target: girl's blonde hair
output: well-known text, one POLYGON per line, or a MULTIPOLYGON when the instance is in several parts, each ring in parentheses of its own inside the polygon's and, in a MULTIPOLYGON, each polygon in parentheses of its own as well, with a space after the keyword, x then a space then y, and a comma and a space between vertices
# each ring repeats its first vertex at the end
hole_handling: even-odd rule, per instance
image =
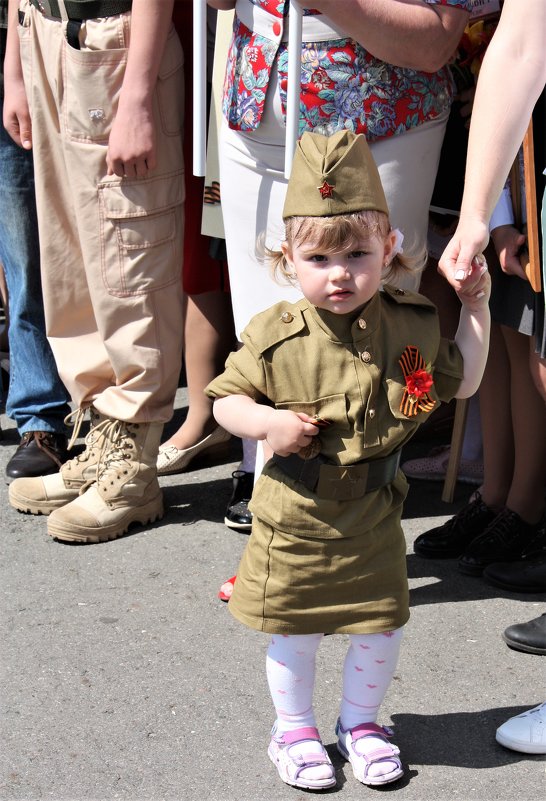
MULTIPOLYGON (((311 241, 320 252, 328 254, 347 249, 356 249, 361 246, 363 238, 377 237, 384 240, 391 229, 388 217, 382 211, 366 210, 342 215, 319 217, 300 216, 287 218, 285 222, 285 240, 290 250, 306 241, 311 241)), ((281 284, 297 285, 297 279, 281 250, 275 250, 264 247, 265 260, 269 263, 274 279, 281 284)), ((412 263, 401 254, 397 254, 386 267, 383 279, 395 279, 399 275, 416 269, 418 263, 412 263)))

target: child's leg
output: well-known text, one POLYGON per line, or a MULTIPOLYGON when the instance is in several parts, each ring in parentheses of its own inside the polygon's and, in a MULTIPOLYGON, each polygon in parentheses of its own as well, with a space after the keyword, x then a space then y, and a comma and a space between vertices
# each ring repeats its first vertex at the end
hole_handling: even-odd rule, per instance
POLYGON ((305 727, 316 727, 313 705, 313 695, 315 676, 315 659, 323 634, 313 634, 311 635, 273 635, 268 650, 266 664, 267 675, 270 691, 277 715, 277 729, 282 733, 305 727))
POLYGON ((271 694, 277 715, 268 752, 283 781, 293 786, 314 789, 324 789, 335 785, 335 771, 318 735, 313 708, 313 695, 315 675, 315 657, 323 635, 273 635, 267 655, 267 675, 271 694))
POLYGON ((363 722, 375 722, 379 708, 390 684, 397 664, 403 629, 401 628, 391 632, 365 635, 350 635, 350 644, 345 660, 343 676, 343 695, 340 713, 341 726, 345 729, 349 729, 363 722))
POLYGON ((386 740, 387 731, 376 724, 377 713, 392 679, 397 663, 403 628, 394 631, 367 635, 350 635, 350 644, 345 660, 343 676, 343 695, 337 731, 338 735, 338 749, 351 762, 356 778, 366 784, 384 784, 398 779, 403 773, 398 755, 398 749, 386 740))

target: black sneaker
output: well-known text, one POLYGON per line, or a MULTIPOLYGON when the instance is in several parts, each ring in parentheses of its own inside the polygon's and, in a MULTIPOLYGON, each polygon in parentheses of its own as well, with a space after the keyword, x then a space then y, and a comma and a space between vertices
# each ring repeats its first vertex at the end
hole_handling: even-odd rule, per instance
POLYGON ((481 534, 496 517, 496 513, 483 502, 480 492, 476 491, 474 499, 443 525, 432 529, 418 536, 414 543, 414 552, 421 557, 442 559, 443 558, 455 558, 461 556, 472 541, 481 534))
POLYGON ((537 552, 544 536, 543 521, 535 525, 528 524, 514 511, 504 507, 498 514, 481 535, 474 540, 458 561, 459 571, 469 575, 481 576, 487 565, 497 563, 519 561, 536 546, 537 552))
POLYGON ((6 476, 8 480, 24 477, 34 477, 52 474, 58 472, 61 466, 67 458, 67 439, 65 435, 42 431, 30 431, 23 434, 19 445, 16 451, 9 461, 6 467, 6 476))
POLYGON ((250 473, 239 470, 232 472, 233 484, 233 492, 227 507, 226 514, 224 521, 226 526, 232 529, 243 531, 250 531, 252 526, 252 514, 248 508, 248 504, 251 498, 254 482, 254 473, 250 473))

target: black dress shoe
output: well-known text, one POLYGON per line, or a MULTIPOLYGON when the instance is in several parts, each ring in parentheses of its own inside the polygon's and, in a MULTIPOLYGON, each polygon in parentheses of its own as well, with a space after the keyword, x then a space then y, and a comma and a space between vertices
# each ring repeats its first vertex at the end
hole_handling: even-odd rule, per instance
POLYGON ((432 529, 418 536, 413 544, 414 552, 421 557, 442 559, 443 558, 455 558, 461 556, 472 541, 481 534, 497 514, 483 502, 480 493, 476 491, 474 499, 443 525, 432 529))
POLYGON ((483 577, 487 583, 509 591, 521 593, 546 593, 546 552, 541 556, 510 563, 493 563, 484 568, 483 577))
POLYGON ((232 473, 233 483, 233 492, 227 507, 225 519, 224 518, 225 525, 232 529, 243 531, 250 531, 252 526, 252 514, 248 508, 248 504, 251 498, 254 482, 254 473, 250 473, 239 470, 232 473))
POLYGON ((21 441, 15 453, 9 461, 6 467, 6 476, 10 479, 25 477, 35 477, 58 472, 62 464, 67 459, 67 439, 65 435, 41 431, 31 431, 23 434, 21 441))
POLYGON ((546 612, 539 617, 525 623, 511 625, 503 632, 502 636, 505 642, 512 648, 519 651, 530 653, 546 655, 546 612))
POLYGON ((532 545, 536 544, 537 552, 540 546, 540 542, 544 535, 542 524, 531 525, 527 523, 514 511, 504 507, 482 534, 474 540, 459 560, 458 565, 460 571, 469 575, 481 576, 487 566, 494 563, 519 561, 532 550, 532 545))

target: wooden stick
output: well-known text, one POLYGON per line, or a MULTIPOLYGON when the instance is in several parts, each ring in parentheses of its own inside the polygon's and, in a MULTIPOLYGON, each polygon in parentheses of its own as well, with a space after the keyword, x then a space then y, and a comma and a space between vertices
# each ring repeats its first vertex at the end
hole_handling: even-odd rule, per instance
POLYGON ((510 171, 510 187, 516 227, 526 233, 527 241, 519 256, 520 263, 534 291, 539 293, 541 289, 541 264, 539 246, 538 219, 538 210, 536 192, 536 180, 534 162, 533 126, 531 120, 525 135, 522 146, 524 187, 526 204, 526 224, 523 220, 523 214, 519 157, 519 152, 510 171))
POLYGON ((456 407, 451 441, 450 454, 447 467, 441 500, 450 504, 453 500, 456 483, 457 481, 464 436, 467 415, 468 413, 469 399, 456 399, 456 407))
POLYGON ((541 262, 539 246, 538 213, 534 156, 533 124, 531 120, 523 142, 524 179, 527 215, 527 240, 528 252, 526 262, 522 262, 526 275, 533 289, 537 293, 541 291, 541 262))
POLYGON ((289 27, 287 81, 288 79, 287 92, 286 133, 285 148, 285 178, 289 179, 294 154, 299 135, 299 117, 301 82, 301 57, 303 10, 294 0, 290 0, 289 13, 289 27))

